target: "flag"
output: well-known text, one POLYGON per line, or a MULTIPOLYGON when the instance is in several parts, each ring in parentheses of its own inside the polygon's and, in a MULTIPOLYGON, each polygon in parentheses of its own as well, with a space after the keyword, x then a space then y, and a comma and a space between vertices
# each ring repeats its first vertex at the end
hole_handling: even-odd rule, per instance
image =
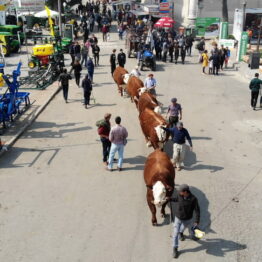
POLYGON ((50 32, 51 36, 55 36, 54 30, 53 21, 51 17, 51 13, 49 8, 46 6, 45 7, 47 14, 50 28, 50 32))

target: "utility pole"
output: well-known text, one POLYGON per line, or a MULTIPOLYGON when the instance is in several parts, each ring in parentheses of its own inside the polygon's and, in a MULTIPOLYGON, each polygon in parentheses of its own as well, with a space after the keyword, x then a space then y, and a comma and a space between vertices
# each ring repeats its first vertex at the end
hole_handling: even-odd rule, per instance
POLYGON ((259 52, 260 44, 260 39, 262 35, 262 15, 260 18, 260 25, 258 37, 257 44, 257 52, 259 52))
POLYGON ((245 31, 245 27, 246 17, 246 6, 247 4, 245 0, 243 4, 243 10, 242 8, 243 12, 243 17, 242 24, 243 22, 242 29, 244 31, 245 31))
POLYGON ((61 7, 61 0, 58 0, 58 6, 59 20, 59 34, 62 39, 62 22, 61 7))

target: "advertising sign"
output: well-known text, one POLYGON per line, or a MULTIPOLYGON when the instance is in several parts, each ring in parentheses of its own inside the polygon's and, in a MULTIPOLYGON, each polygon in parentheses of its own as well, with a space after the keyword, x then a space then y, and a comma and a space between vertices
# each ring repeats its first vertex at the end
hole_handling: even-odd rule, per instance
POLYGON ((235 40, 229 39, 220 39, 219 42, 220 47, 222 45, 225 47, 229 47, 227 48, 232 49, 234 48, 235 40))
POLYGON ((159 3, 159 12, 160 14, 164 14, 168 15, 169 13, 170 7, 170 3, 168 2, 163 2, 159 3))
POLYGON ((248 33, 246 32, 242 32, 241 38, 239 44, 238 50, 237 61, 241 61, 243 60, 243 56, 246 55, 248 40, 248 33))
POLYGON ((208 38, 212 37, 216 37, 219 36, 219 30, 220 22, 220 18, 212 17, 208 17, 204 18, 197 18, 196 21, 197 36, 208 38))
POLYGON ((45 9, 45 0, 13 0, 12 3, 12 5, 18 9, 20 11, 30 11, 34 12, 41 11, 45 9))
POLYGON ((220 25, 220 30, 219 39, 227 39, 228 37, 228 22, 221 22, 220 25))

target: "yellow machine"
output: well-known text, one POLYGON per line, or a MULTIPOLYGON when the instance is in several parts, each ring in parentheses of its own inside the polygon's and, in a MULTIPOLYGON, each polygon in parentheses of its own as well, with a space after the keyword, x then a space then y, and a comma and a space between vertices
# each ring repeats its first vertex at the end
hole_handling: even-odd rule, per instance
POLYGON ((53 55, 55 50, 54 51, 54 46, 51 44, 45 44, 43 45, 35 45, 33 48, 33 55, 36 56, 48 56, 53 55))

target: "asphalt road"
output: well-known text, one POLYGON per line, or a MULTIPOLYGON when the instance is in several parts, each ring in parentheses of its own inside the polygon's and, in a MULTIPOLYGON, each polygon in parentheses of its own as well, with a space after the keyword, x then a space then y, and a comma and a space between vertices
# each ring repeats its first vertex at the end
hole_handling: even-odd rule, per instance
MULTIPOLYGON (((124 44, 116 39, 116 35, 111 34, 111 41, 101 45, 101 64, 95 71, 94 82, 94 94, 97 104, 86 110, 82 104, 82 90, 72 81, 69 93, 69 103, 65 105, 60 92, 31 127, 0 160, 0 261, 11 262, 47 262, 59 261, 63 262, 108 261, 120 262, 171 261, 172 226, 169 215, 165 220, 158 216, 159 227, 151 227, 151 215, 146 203, 146 190, 143 179, 143 166, 147 156, 153 150, 147 148, 139 125, 137 111, 129 99, 120 97, 110 75, 109 54, 114 47, 118 49, 124 44), (95 124, 107 112, 112 113, 113 117, 120 115, 129 133, 128 143, 125 150, 124 172, 109 172, 105 170, 102 161, 102 150, 95 124)), ((183 108, 183 120, 193 139, 194 152, 187 154, 184 170, 176 174, 176 184, 188 183, 199 200, 201 208, 201 226, 207 233, 204 240, 196 242, 187 239, 180 247, 181 253, 179 260, 188 261, 224 261, 253 262, 261 261, 260 251, 262 230, 261 219, 262 147, 261 134, 262 129, 261 110, 253 112, 249 105, 249 91, 247 85, 235 71, 227 70, 217 77, 202 75, 196 54, 184 64, 158 63, 156 75, 158 86, 159 100, 167 107, 172 97, 177 97, 183 108)), ((127 69, 131 70, 135 64, 135 59, 128 59, 127 69)), ((170 155, 170 142, 165 149, 170 155)), ((143 78, 148 74, 144 71, 143 78)))

